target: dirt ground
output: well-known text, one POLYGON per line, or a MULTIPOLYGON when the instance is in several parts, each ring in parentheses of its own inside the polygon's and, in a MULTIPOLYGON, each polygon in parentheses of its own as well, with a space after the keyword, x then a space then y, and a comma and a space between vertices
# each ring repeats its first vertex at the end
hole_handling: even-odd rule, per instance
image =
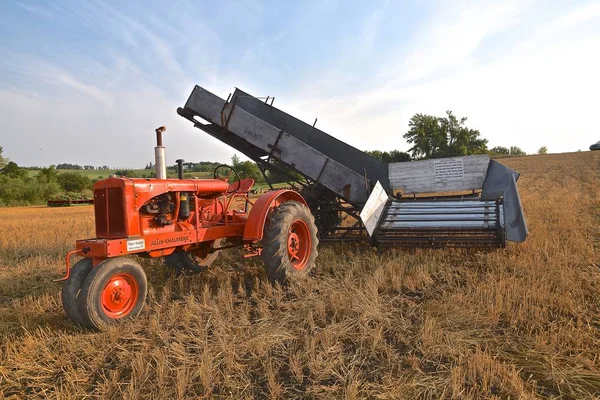
POLYGON ((150 290, 145 310, 137 320, 100 333, 83 330, 66 319, 60 304, 60 285, 49 281, 63 274, 65 254, 78 238, 93 237, 93 207, 56 208, 34 207, 0 209, 0 397, 19 398, 261 398, 572 398, 600 398, 600 152, 577 153, 504 158, 499 161, 522 173, 519 186, 530 233, 527 242, 492 251, 436 250, 381 251, 345 245, 322 245, 312 279, 283 288, 268 285, 259 259, 243 259, 239 251, 224 252, 210 272, 195 277, 169 278, 159 260, 141 260, 148 274, 150 290))

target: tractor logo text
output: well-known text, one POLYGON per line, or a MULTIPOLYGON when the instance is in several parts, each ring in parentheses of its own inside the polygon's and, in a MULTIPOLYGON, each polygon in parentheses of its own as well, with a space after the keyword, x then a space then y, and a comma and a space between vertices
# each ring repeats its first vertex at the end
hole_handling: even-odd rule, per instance
POLYGON ((156 239, 151 242, 151 246, 157 246, 169 244, 179 242, 186 242, 190 240, 188 235, 184 236, 180 236, 172 238, 164 239, 156 239))

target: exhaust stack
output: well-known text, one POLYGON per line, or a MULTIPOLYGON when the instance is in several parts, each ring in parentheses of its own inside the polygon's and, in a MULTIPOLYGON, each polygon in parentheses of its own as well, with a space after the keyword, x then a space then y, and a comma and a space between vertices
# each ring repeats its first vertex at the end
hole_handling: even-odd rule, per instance
POLYGON ((156 134, 157 141, 157 145, 155 148, 155 163, 156 179, 167 179, 166 164, 166 153, 165 148, 162 144, 162 133, 167 130, 165 126, 161 126, 155 130, 156 134))

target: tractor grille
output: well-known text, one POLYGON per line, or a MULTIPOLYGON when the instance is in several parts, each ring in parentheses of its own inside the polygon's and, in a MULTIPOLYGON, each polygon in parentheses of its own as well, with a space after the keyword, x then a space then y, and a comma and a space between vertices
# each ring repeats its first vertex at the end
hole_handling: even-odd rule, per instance
POLYGON ((126 236, 124 212, 123 207, 123 188, 113 187, 111 188, 102 188, 94 190, 94 204, 95 212, 96 234, 98 238, 107 238, 122 237, 126 236))

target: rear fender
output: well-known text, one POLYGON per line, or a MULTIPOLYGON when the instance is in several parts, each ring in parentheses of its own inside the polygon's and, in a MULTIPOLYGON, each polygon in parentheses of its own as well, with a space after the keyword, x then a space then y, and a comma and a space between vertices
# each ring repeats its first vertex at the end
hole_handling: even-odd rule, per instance
POLYGON ((261 240, 263 236, 264 228, 269 211, 283 203, 289 201, 296 201, 308 206, 303 197, 298 193, 292 190, 283 189, 265 193, 259 197, 252 207, 247 220, 244 232, 244 241, 257 241, 261 240))

